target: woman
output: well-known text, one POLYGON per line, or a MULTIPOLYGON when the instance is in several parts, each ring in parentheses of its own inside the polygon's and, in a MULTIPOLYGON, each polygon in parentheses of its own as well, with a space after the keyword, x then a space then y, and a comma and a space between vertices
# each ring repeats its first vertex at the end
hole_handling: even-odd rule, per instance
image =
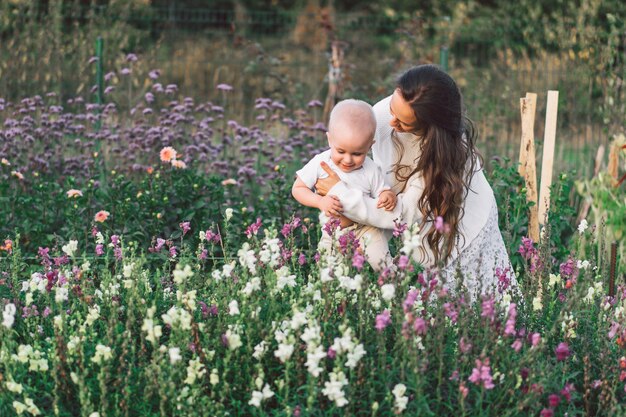
POLYGON ((482 171, 482 161, 475 148, 475 134, 472 124, 464 115, 462 96, 455 82, 447 73, 432 65, 422 65, 410 69, 400 76, 394 93, 374 106, 377 122, 376 142, 372 148, 374 161, 381 166, 389 183, 398 195, 398 203, 393 213, 377 208, 375 200, 364 196, 340 181, 336 174, 325 165, 329 177, 318 181, 316 185, 318 193, 336 195, 341 201, 343 215, 356 222, 373 226, 366 231, 370 243, 388 238, 397 222, 419 225, 422 246, 412 254, 414 260, 429 268, 440 267, 440 273, 446 287, 453 290, 456 286, 454 278, 462 276, 466 287, 472 295, 495 292, 497 286, 517 285, 498 225, 498 212, 493 192, 482 171))

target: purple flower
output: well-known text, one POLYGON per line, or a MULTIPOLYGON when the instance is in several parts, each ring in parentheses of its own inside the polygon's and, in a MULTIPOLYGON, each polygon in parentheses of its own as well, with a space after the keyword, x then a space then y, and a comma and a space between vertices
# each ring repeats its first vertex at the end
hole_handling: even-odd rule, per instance
POLYGON ((411 289, 407 294, 407 295, 403 304, 403 309, 405 313, 408 313, 412 308, 416 300, 419 295, 419 291, 416 289, 411 289))
POLYGON ((464 337, 460 337, 462 338, 459 341, 459 347, 462 353, 464 354, 468 353, 471 349, 473 344, 466 342, 464 337))
POLYGON ((477 385, 481 385, 486 389, 492 389, 495 387, 491 374, 491 370, 489 364, 489 358, 486 358, 483 362, 479 359, 475 360, 476 365, 474 369, 473 367, 472 373, 468 379, 471 382, 477 385))
POLYGON ((563 361, 567 359, 571 354, 568 344, 566 342, 562 342, 560 343, 559 343, 555 350, 557 361, 563 361))
POLYGON ((133 53, 129 53, 128 55, 127 53, 126 60, 128 62, 136 62, 138 60, 137 55, 133 53))
POLYGON ((414 322, 413 324, 414 330, 418 335, 425 335, 427 331, 427 323, 425 319, 421 317, 417 317, 414 322))
POLYGON ((188 221, 184 221, 179 224, 179 226, 182 230, 183 234, 184 237, 191 228, 190 227, 190 222, 188 221))
POLYGON ((116 246, 120 243, 119 236, 117 235, 112 235, 110 239, 111 239, 111 243, 116 246))
POLYGON ((407 230, 407 223, 404 223, 394 222, 394 226, 393 235, 394 237, 398 237, 402 235, 405 230, 407 230))
POLYGON ((123 256, 122 255, 122 251, 120 247, 115 247, 114 250, 114 257, 118 260, 122 260, 123 256))
POLYGON ((166 242, 167 241, 161 238, 157 238, 157 242, 154 249, 155 249, 156 252, 159 252, 165 244, 166 242))
POLYGON ((578 275, 578 269, 575 261, 573 258, 569 257, 567 261, 563 263, 561 263, 559 268, 561 276, 566 279, 576 279, 578 275))
POLYGON ((538 345, 541 339, 541 337, 540 333, 535 332, 535 333, 530 334, 531 345, 534 347, 538 345))
POLYGON ((456 322, 458 318, 458 312, 455 307, 452 303, 447 302, 443 305, 446 316, 450 319, 452 323, 456 323, 456 322))
POLYGON ((552 417, 554 416, 554 412, 552 409, 548 408, 544 408, 540 413, 540 417, 552 417))
POLYGON ((438 233, 449 233, 450 231, 450 226, 446 223, 444 221, 443 217, 439 216, 437 216, 435 220, 435 222, 434 226, 438 233))
POLYGON ((209 310, 209 314, 213 316, 217 316, 218 314, 218 309, 217 305, 213 303, 213 305, 212 303, 209 310))
POLYGON ((561 397, 557 394, 550 394, 548 398, 548 403, 551 408, 556 408, 559 404, 561 400, 561 397))
POLYGON ((129 75, 131 73, 131 69, 129 68, 123 68, 120 70, 120 74, 123 75, 129 75))
POLYGON ((221 91, 232 91, 233 89, 234 88, 230 85, 223 83, 221 83, 217 85, 216 88, 221 91))
POLYGON ((483 317, 488 318, 490 322, 493 322, 495 318, 495 299, 492 297, 488 297, 483 300, 482 304, 482 308, 481 317, 483 317))
POLYGON ((44 311, 42 313, 42 317, 46 317, 51 314, 51 309, 49 307, 45 307, 44 311))
POLYGON ((312 100, 306 105, 309 107, 322 107, 322 102, 318 100, 312 100))
POLYGON ((518 251, 524 259, 529 260, 533 254, 535 254, 537 250, 534 246, 533 240, 529 238, 525 237, 522 237, 522 243, 518 249, 518 251))
POLYGON ((304 253, 300 253, 299 257, 298 258, 298 262, 301 266, 306 264, 306 257, 304 253))
POLYGON ((410 261, 409 257, 405 255, 401 255, 398 260, 398 264, 397 265, 400 270, 404 270, 410 265, 410 261))
POLYGON ((375 326, 376 330, 380 332, 386 328, 391 322, 390 311, 386 309, 384 311, 376 316, 376 322, 375 326))
POLYGON ((522 341, 518 338, 511 344, 511 348, 512 348, 517 352, 519 352, 521 350, 522 346, 522 341))
POLYGON ((510 303, 509 307, 508 316, 505 326, 504 334, 510 336, 515 336, 516 332, 515 329, 517 312, 515 303, 510 303))
POLYGON ((203 249, 199 255, 198 254, 198 258, 199 260, 203 260, 207 259, 208 255, 208 253, 207 249, 203 249))
POLYGON ((327 357, 330 359, 334 359, 336 356, 336 351, 330 347, 329 348, 327 352, 327 357))
MULTIPOLYGON (((260 217, 256 219, 255 223, 252 224, 248 226, 245 233, 248 238, 251 238, 252 235, 257 235, 257 234, 261 227, 261 219, 260 217)), ((207 239, 210 240, 209 236, 208 238, 208 233, 213 233, 209 231, 207 231, 207 239)))
POLYGON ((160 75, 160 70, 156 69, 155 70, 151 70, 148 75, 150 79, 156 80, 160 75))
POLYGON ((362 254, 357 251, 356 250, 352 258, 352 265, 358 269, 359 271, 363 268, 365 260, 365 258, 362 254))
POLYGON ((169 249, 169 253, 171 257, 175 257, 177 253, 177 250, 176 246, 171 246, 169 249))

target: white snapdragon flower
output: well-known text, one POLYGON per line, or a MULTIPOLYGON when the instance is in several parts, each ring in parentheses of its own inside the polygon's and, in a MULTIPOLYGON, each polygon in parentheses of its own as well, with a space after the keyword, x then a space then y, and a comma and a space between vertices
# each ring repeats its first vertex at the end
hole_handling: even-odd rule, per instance
POLYGON ((133 267, 134 269, 135 265, 134 263, 130 263, 123 266, 123 271, 122 275, 126 278, 130 278, 132 275, 133 267))
POLYGON ((176 347, 170 347, 168 351, 170 362, 173 365, 182 360, 182 357, 180 353, 180 348, 176 347))
POLYGON ((295 280, 296 276, 294 274, 290 274, 289 268, 287 266, 283 266, 276 272, 277 276, 277 286, 279 290, 282 290, 286 285, 292 288, 296 286, 296 282, 295 280))
POLYGON ((147 317, 143 320, 143 324, 141 330, 147 333, 146 339, 154 345, 158 344, 158 340, 162 335, 162 327, 159 325, 155 325, 154 320, 154 315, 156 311, 156 306, 153 306, 147 309, 147 317))
POLYGON ((330 372, 330 381, 325 382, 325 387, 322 392, 329 400, 335 402, 336 407, 342 407, 348 404, 348 400, 347 400, 343 391, 343 387, 348 384, 348 382, 343 372, 339 371, 340 372, 330 372))
POLYGON ((282 363, 284 363, 288 360, 289 360, 294 350, 294 345, 292 344, 280 343, 277 350, 274 352, 274 356, 278 358, 282 363))
POLYGON ((270 389, 269 384, 266 383, 262 391, 253 391, 251 399, 248 404, 258 408, 261 406, 261 401, 270 398, 274 396, 274 392, 270 389))
POLYGON ((588 223, 586 219, 582 219, 579 225, 578 226, 578 233, 582 235, 588 227, 588 223))
POLYGON ((246 283, 245 287, 241 290, 241 292, 244 296, 248 297, 253 294, 253 293, 261 290, 261 281, 259 277, 253 277, 250 281, 246 283))
POLYGON ((228 348, 231 350, 235 350, 242 346, 243 344, 240 336, 236 330, 232 325, 229 325, 229 327, 226 332, 225 334, 228 344, 228 348))
POLYGON ((62 251, 70 257, 73 257, 78 248, 78 241, 74 240, 70 240, 67 244, 62 246, 62 251))
POLYGON ((263 357, 266 351, 266 341, 262 341, 254 347, 254 352, 252 356, 256 359, 259 360, 263 357))
POLYGON ((577 263, 577 268, 580 269, 585 269, 585 270, 590 266, 590 262, 587 260, 578 260, 577 263))
POLYGON ((177 285, 181 285, 184 282, 189 278, 193 277, 193 272, 191 266, 186 264, 183 268, 180 264, 177 264, 176 268, 173 273, 173 280, 177 285))
POLYGON ((561 283, 561 278, 560 274, 554 274, 550 273, 549 276, 549 280, 548 285, 549 287, 553 287, 561 283))
POLYGON ((63 303, 63 302, 68 300, 69 292, 67 287, 63 286, 64 287, 55 287, 55 302, 59 303, 63 303))
POLYGON ((210 375, 209 379, 210 384, 214 386, 218 384, 220 379, 219 378, 218 372, 217 368, 213 368, 210 375))
POLYGON ((89 307, 88 309, 88 313, 85 322, 86 326, 91 326, 100 316, 100 309, 99 305, 95 304, 93 307, 89 307))
POLYGON ((312 344, 307 347, 307 360, 305 363, 308 372, 313 376, 318 377, 324 369, 319 365, 321 360, 327 356, 327 353, 322 345, 316 346, 312 344))
POLYGON ((12 392, 19 394, 21 394, 23 391, 23 386, 20 384, 10 380, 9 379, 6 383, 6 386, 9 391, 12 392))
POLYGON ((396 413, 401 413, 405 410, 408 403, 408 397, 404 395, 406 392, 406 387, 403 383, 398 383, 394 388, 392 392, 394 396, 395 400, 395 404, 394 405, 396 413))
POLYGON ((100 364, 111 359, 112 359, 112 357, 111 348, 107 346, 100 344, 99 343, 96 347, 96 351, 94 355, 91 360, 96 364, 100 364))
POLYGON ((173 328, 179 325, 182 330, 191 330, 191 316, 186 310, 178 308, 174 306, 169 309, 167 313, 162 315, 163 322, 170 325, 173 328))
POLYGON ((196 380, 203 376, 207 372, 204 366, 201 362, 199 358, 197 358, 189 361, 187 369, 187 376, 183 383, 190 385, 193 385, 196 380))
POLYGON ((225 220, 228 221, 232 218, 234 210, 231 208, 227 208, 225 211, 225 220))
POLYGON ((354 368, 362 357, 365 356, 366 352, 364 349, 362 344, 357 344, 347 355, 348 360, 345 365, 349 368, 352 369, 354 368))
POLYGON ((229 315, 233 316, 241 314, 240 313, 239 306, 237 300, 232 300, 229 304, 229 315))
POLYGON ((307 323, 307 317, 306 312, 301 312, 297 310, 294 313, 291 321, 290 326, 292 330, 296 330, 303 326, 303 325, 307 323))
POLYGON ((256 274, 256 259, 254 250, 251 249, 251 245, 247 242, 244 242, 242 246, 237 253, 239 260, 240 264, 244 266, 251 274, 256 274))
POLYGON ((389 301, 393 299, 395 295, 395 288, 394 284, 384 284, 381 288, 381 295, 384 300, 389 301))
POLYGON ((12 327, 15 321, 16 307, 14 304, 10 303, 6 305, 5 305, 3 313, 3 326, 9 329, 12 327))
POLYGON ((98 244, 104 244, 105 242, 104 237, 101 232, 97 232, 96 236, 96 240, 95 243, 98 244))

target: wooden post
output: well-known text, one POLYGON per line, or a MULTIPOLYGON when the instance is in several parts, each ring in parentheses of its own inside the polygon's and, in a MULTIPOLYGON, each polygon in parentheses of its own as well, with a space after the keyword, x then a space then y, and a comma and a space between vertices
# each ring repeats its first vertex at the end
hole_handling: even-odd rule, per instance
POLYGON ((522 135, 520 148, 519 171, 520 175, 525 178, 525 182, 527 191, 527 201, 535 203, 530 209, 528 236, 535 242, 539 242, 539 228, 537 198, 537 187, 536 164, 534 141, 534 125, 537 95, 534 93, 527 93, 525 98, 520 98, 521 121, 522 135))
POLYGON ((558 102, 558 91, 548 91, 546 113, 543 151, 540 188, 538 212, 539 222, 543 226, 547 220, 547 215, 550 205, 550 188, 552 184, 552 177, 557 120, 558 102))
MULTIPOLYGON (((598 149, 596 155, 594 163, 594 172, 592 178, 596 177, 599 173, 601 168, 604 155, 605 151, 605 147, 602 143, 598 149)), ((591 199, 585 199, 577 219, 577 224, 581 221, 586 218, 591 207, 591 199)))
POLYGON ((331 44, 331 54, 329 63, 328 82, 328 91, 324 106, 323 119, 325 123, 328 123, 329 116, 332 109, 339 99, 343 94, 343 72, 342 74, 345 49, 347 44, 344 42, 335 40, 331 44))

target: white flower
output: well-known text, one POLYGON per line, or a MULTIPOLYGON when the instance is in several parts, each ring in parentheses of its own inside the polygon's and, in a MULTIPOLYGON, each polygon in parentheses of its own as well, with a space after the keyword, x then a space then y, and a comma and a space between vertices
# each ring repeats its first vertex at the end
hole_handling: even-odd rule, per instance
POLYGON ((111 348, 107 346, 100 344, 99 343, 96 347, 96 351, 93 357, 92 358, 92 362, 99 364, 112 358, 111 348))
POLYGON ((262 358, 265 353, 266 349, 266 341, 262 341, 254 347, 254 352, 252 356, 256 359, 259 360, 262 358))
POLYGON ((62 251, 68 255, 69 257, 73 257, 78 247, 78 242, 75 240, 70 240, 66 245, 62 246, 62 251))
POLYGON ((381 294, 383 299, 387 301, 389 301, 393 299, 395 295, 395 286, 392 284, 384 284, 381 288, 381 294))
POLYGON ((579 234, 583 234, 588 227, 588 223, 586 219, 583 219, 578 226, 578 230, 579 234))
POLYGON ((549 281, 548 285, 549 287, 553 287, 560 283, 561 281, 561 279, 560 274, 554 274, 550 273, 549 276, 549 281))
POLYGON ((6 382, 6 386, 9 391, 12 392, 19 394, 21 394, 23 390, 23 386, 20 384, 10 380, 6 382))
POLYGON ((242 246, 238 251, 237 256, 238 254, 240 264, 244 266, 249 270, 251 274, 256 274, 256 259, 254 250, 252 250, 250 245, 248 242, 244 242, 242 246))
POLYGON ((219 382, 219 377, 217 368, 213 368, 215 369, 212 369, 209 379, 210 379, 210 384, 214 386, 218 384, 219 382))
POLYGON ((234 329, 230 328, 233 326, 229 326, 229 328, 226 332, 225 334, 228 342, 228 346, 230 350, 234 350, 242 346, 241 338, 239 334, 234 331, 234 329))
POLYGON ((191 267, 190 265, 186 265, 182 268, 180 264, 177 264, 176 268, 173 273, 173 280, 176 284, 180 285, 181 284, 189 278, 193 276, 193 272, 191 267))
POLYGON ((123 266, 123 276, 126 278, 130 278, 132 275, 132 271, 134 267, 134 263, 130 263, 123 266))
POLYGON ((162 334, 162 329, 160 325, 155 325, 153 318, 156 311, 156 307, 154 306, 147 310, 147 317, 143 320, 143 324, 141 330, 147 333, 146 340, 156 345, 158 341, 162 334))
POLYGON ((241 314, 240 313, 238 303, 236 300, 232 300, 229 304, 229 315, 233 316, 241 314))
POLYGON ((225 217, 226 221, 228 221, 232 218, 233 214, 233 209, 231 208, 227 208, 225 211, 225 217))
POLYGON ((189 360, 189 364, 187 368, 187 376, 183 383, 190 385, 194 384, 195 381, 206 373, 206 370, 203 364, 201 363, 199 358, 195 359, 189 360))
POLYGON ((403 412, 406 408, 408 401, 408 397, 404 395, 406 392, 406 386, 401 383, 395 386, 392 392, 395 398, 395 412, 399 413, 403 412))
POLYGON ((259 408, 262 400, 270 398, 274 396, 274 392, 270 389, 269 384, 266 383, 262 391, 253 391, 251 400, 250 400, 248 404, 253 406, 259 408))
POLYGON ((100 316, 100 309, 99 305, 95 304, 93 307, 89 307, 88 309, 88 313, 85 324, 88 326, 92 325, 100 316))
POLYGON ((283 363, 290 359, 290 358, 293 353, 294 349, 294 345, 292 344, 288 344, 280 343, 277 350, 274 352, 274 356, 276 357, 283 363))
POLYGON ((182 356, 180 354, 180 348, 176 347, 172 347, 168 350, 170 362, 172 365, 182 360, 182 356))
POLYGON ((15 319, 16 307, 14 304, 10 303, 6 305, 5 306, 3 313, 3 326, 9 329, 13 326, 15 319))
POLYGON ((345 394, 343 391, 343 387, 348 383, 345 376, 341 371, 337 373, 334 372, 330 373, 330 381, 325 383, 325 387, 322 392, 330 401, 334 401, 337 407, 342 407, 348 404, 348 400, 345 398, 345 394))
POLYGON ((295 280, 296 276, 294 274, 290 274, 289 268, 287 266, 283 266, 276 272, 277 276, 277 285, 278 289, 282 290, 286 286, 292 287, 292 288, 296 286, 296 282, 295 280))
POLYGON ((352 369, 356 366, 358 362, 366 353, 364 349, 362 344, 357 344, 352 351, 348 353, 347 357, 348 359, 346 363, 346 367, 352 369))
POLYGON ((296 310, 293 316, 291 321, 290 326, 292 330, 296 330, 300 328, 302 326, 307 323, 307 317, 305 312, 301 312, 296 310))
POLYGON ((99 412, 94 412, 90 414, 89 417, 100 417, 100 416, 99 412))
POLYGON ((55 302, 59 303, 63 303, 63 302, 68 300, 68 294, 69 296, 68 288, 66 287, 55 287, 55 302))
POLYGON ((580 269, 586 269, 590 266, 590 262, 587 260, 578 260, 577 263, 577 268, 580 269))
POLYGON ((315 377, 318 377, 323 370, 323 368, 319 366, 320 361, 325 358, 327 354, 324 348, 320 345, 315 347, 311 345, 307 348, 307 360, 305 364, 309 373, 315 377))
POLYGON ((199 234, 199 240, 202 242, 206 240, 206 232, 204 231, 200 231, 199 234))
POLYGON ((253 293, 256 291, 260 291, 261 287, 261 281, 259 277, 253 277, 250 281, 246 283, 245 287, 241 290, 241 293, 248 297, 253 293))
POLYGON ((178 308, 174 306, 169 309, 167 313, 162 315, 163 322, 173 327, 179 326, 183 330, 191 330, 191 316, 186 310, 178 308))

